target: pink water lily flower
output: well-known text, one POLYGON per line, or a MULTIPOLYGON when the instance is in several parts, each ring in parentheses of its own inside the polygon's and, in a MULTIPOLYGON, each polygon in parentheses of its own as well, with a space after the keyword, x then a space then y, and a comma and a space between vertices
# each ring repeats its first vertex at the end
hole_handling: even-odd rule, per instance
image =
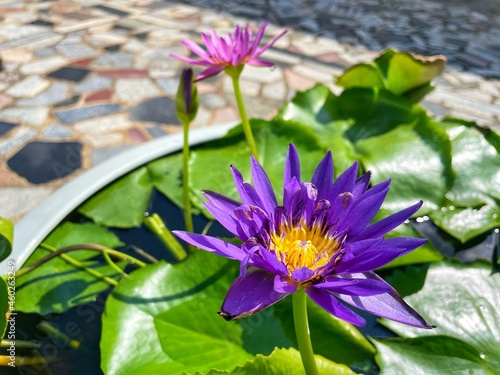
POLYGON ((257 32, 254 36, 248 24, 244 29, 237 25, 233 34, 229 34, 224 37, 219 37, 213 28, 209 35, 201 32, 201 37, 207 50, 205 50, 192 40, 186 39, 180 42, 191 51, 200 57, 198 58, 191 58, 176 54, 170 56, 187 62, 191 64, 204 66, 208 67, 195 79, 198 81, 217 74, 229 67, 239 67, 240 65, 247 64, 257 66, 270 67, 275 65, 271 62, 259 59, 259 57, 287 32, 286 30, 276 37, 269 43, 259 48, 267 23, 263 23, 257 32))
POLYGON ((372 221, 384 201, 389 189, 390 180, 369 187, 370 173, 357 178, 358 164, 354 163, 334 181, 332 156, 330 151, 317 167, 310 182, 301 181, 299 157, 293 143, 289 148, 284 173, 283 202, 278 204, 269 179, 261 165, 252 156, 251 163, 252 185, 244 181, 241 173, 232 166, 234 180, 241 202, 210 191, 205 191, 207 209, 224 227, 244 243, 237 245, 210 236, 178 231, 174 233, 183 240, 199 248, 241 262, 240 274, 230 288, 221 308, 220 315, 229 320, 243 318, 259 311, 301 289, 320 307, 341 319, 357 325, 365 325, 365 320, 347 306, 350 305, 373 314, 416 327, 431 328, 421 316, 407 304, 389 284, 372 271, 422 245, 427 240, 419 238, 385 238, 384 235, 404 222, 420 208, 421 202, 376 222, 372 221))

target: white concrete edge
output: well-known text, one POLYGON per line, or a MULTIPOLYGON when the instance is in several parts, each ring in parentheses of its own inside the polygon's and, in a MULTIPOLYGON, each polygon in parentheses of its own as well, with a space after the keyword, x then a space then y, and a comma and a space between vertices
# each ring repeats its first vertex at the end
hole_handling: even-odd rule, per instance
MULTIPOLYGON (((58 189, 29 212, 25 217, 15 224, 12 254, 0 264, 0 275, 7 274, 7 260, 15 261, 17 270, 21 267, 40 243, 64 218, 95 193, 113 181, 138 167, 158 158, 181 150, 183 143, 183 134, 167 135, 137 146, 123 152, 108 160, 101 163, 85 172, 58 189)), ((189 144, 194 145, 223 137, 237 123, 234 122, 215 126, 191 130, 189 137, 189 144)))

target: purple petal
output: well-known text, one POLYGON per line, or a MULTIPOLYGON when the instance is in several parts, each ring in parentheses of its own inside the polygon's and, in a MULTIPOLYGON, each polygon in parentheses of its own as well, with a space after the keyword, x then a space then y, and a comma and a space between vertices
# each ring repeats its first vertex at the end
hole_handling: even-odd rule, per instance
POLYGON ((393 288, 384 281, 372 279, 345 278, 340 275, 336 276, 328 277, 325 282, 314 285, 317 288, 324 289, 341 294, 344 294, 356 296, 369 296, 376 295, 388 292, 393 288))
POLYGON ((285 208, 289 211, 291 211, 293 204, 298 198, 297 198, 300 193, 302 189, 301 185, 294 175, 294 177, 289 181, 289 182, 284 185, 283 200, 283 207, 287 207, 285 208))
POLYGON ((292 274, 292 278, 300 283, 309 279, 314 275, 314 271, 306 267, 301 268, 293 271, 292 274))
POLYGON ((275 64, 272 62, 264 60, 256 59, 250 59, 245 62, 249 65, 261 67, 273 67, 275 64))
POLYGON ((371 172, 369 170, 368 172, 364 174, 356 180, 355 185, 352 191, 353 196, 357 198, 358 197, 366 191, 369 185, 370 180, 371 176, 371 172))
POLYGON ((312 177, 311 181, 316 187, 318 191, 318 199, 322 199, 326 197, 329 190, 333 182, 334 170, 331 151, 328 151, 326 155, 317 167, 312 177))
POLYGON ((293 293, 297 290, 298 284, 296 281, 286 276, 276 275, 274 279, 274 289, 276 292, 289 294, 293 293))
POLYGON ((213 215, 216 220, 235 236, 239 236, 240 232, 238 229, 239 227, 239 223, 234 216, 231 215, 233 211, 227 211, 214 206, 206 202, 203 202, 208 211, 213 215))
MULTIPOLYGON (((430 325, 402 299, 396 291, 392 288, 390 292, 372 296, 352 296, 334 293, 335 296, 343 301, 363 310, 367 311, 375 315, 396 321, 405 324, 422 328, 434 328, 430 325)), ((363 277, 383 281, 380 277, 373 273, 369 272, 368 273, 356 274, 356 277, 363 277)))
POLYGON ((284 31, 273 39, 272 41, 256 51, 254 55, 255 56, 261 55, 263 53, 275 44, 276 41, 283 36, 289 31, 287 30, 284 31))
POLYGON ((251 47, 250 53, 252 53, 252 54, 257 51, 258 48, 266 28, 268 24, 267 22, 264 22, 260 27, 253 41, 253 43, 251 47))
POLYGON ((347 252, 351 254, 350 258, 346 257, 336 266, 335 271, 339 273, 368 272, 383 266, 395 259, 412 251, 426 242, 426 239, 400 237, 387 239, 382 242, 379 242, 373 247, 373 241, 378 242, 372 239, 357 242, 350 245, 347 252))
POLYGON ((254 186, 257 193, 261 199, 265 209, 269 213, 273 213, 275 208, 278 204, 271 184, 269 179, 266 173, 262 167, 255 158, 251 155, 251 167, 252 181, 254 186))
POLYGON ((362 326, 366 325, 366 321, 361 317, 345 306, 341 303, 331 294, 327 291, 322 289, 315 288, 314 286, 308 286, 305 290, 309 297, 319 306, 331 314, 339 318, 355 325, 362 326))
POLYGON ((212 61, 203 59, 197 59, 191 58, 184 56, 176 54, 170 54, 171 57, 176 58, 183 61, 187 62, 191 64, 208 66, 209 65, 213 65, 212 61))
POLYGON ((334 201, 337 196, 342 193, 347 192, 352 192, 354 185, 356 181, 356 177, 358 168, 358 162, 356 161, 355 163, 340 175, 331 187, 329 193, 329 200, 334 201))
POLYGON ((363 231, 351 239, 354 240, 365 238, 373 238, 382 236, 388 232, 395 228, 401 224, 409 218, 422 206, 423 202, 421 201, 414 205, 407 208, 403 210, 389 216, 369 226, 363 231))
POLYGON ((230 212, 234 212, 242 203, 219 193, 207 190, 205 190, 202 192, 212 206, 230 212))
POLYGON ((290 293, 280 293, 275 290, 275 275, 264 270, 258 269, 252 269, 247 272, 245 277, 238 277, 231 286, 222 305, 220 315, 227 320, 232 320, 244 318, 270 306, 287 296, 290 293))
POLYGON ((241 198, 243 203, 249 205, 255 205, 264 208, 260 198, 251 185, 244 182, 241 172, 233 166, 231 166, 235 186, 241 198))
POLYGON ((213 237, 192 233, 181 231, 172 231, 173 234, 185 241, 199 248, 216 254, 221 255, 227 258, 241 261, 245 258, 246 254, 244 250, 237 246, 213 237))
POLYGON ((294 144, 290 144, 288 150, 285 163, 284 176, 284 187, 290 182, 294 176, 299 183, 300 181, 300 163, 298 154, 294 144))
POLYGON ((222 65, 213 65, 211 66, 200 73, 195 80, 195 82, 198 81, 202 80, 211 76, 213 76, 219 73, 224 70, 224 66, 222 65))
POLYGON ((205 50, 201 48, 198 44, 191 40, 187 39, 184 40, 180 42, 190 50, 202 58, 206 60, 209 60, 210 58, 205 50))

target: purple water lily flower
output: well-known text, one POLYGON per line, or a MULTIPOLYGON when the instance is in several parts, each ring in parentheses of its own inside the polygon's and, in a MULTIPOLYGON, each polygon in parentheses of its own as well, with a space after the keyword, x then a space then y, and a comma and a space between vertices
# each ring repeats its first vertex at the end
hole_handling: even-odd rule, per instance
POLYGON ((300 165, 296 149, 292 143, 288 151, 284 174, 283 204, 279 205, 267 175, 260 164, 252 157, 251 166, 253 186, 243 181, 241 173, 231 166, 237 190, 241 198, 240 202, 211 191, 205 191, 207 209, 226 229, 243 241, 243 245, 235 245, 213 237, 180 231, 174 232, 178 237, 197 247, 241 262, 240 275, 230 287, 219 314, 228 320, 243 318, 272 305, 300 288, 318 305, 335 316, 356 325, 364 326, 365 320, 346 306, 351 305, 379 316, 417 327, 432 328, 421 316, 408 305, 391 286, 372 271, 422 245, 427 240, 418 238, 383 238, 385 234, 405 221, 421 207, 421 202, 374 223, 370 223, 381 206, 389 189, 390 179, 369 188, 370 173, 357 178, 358 166, 356 162, 334 181, 332 155, 329 151, 315 171, 311 182, 301 182, 300 165))
POLYGON ((283 32, 266 45, 259 47, 261 41, 265 30, 268 23, 263 23, 254 37, 248 25, 244 29, 237 25, 234 34, 229 34, 225 37, 220 37, 212 28, 210 36, 201 32, 201 37, 206 47, 206 51, 193 41, 188 39, 183 40, 181 43, 200 58, 191 58, 175 54, 170 55, 173 57, 187 62, 191 64, 207 66, 205 70, 197 76, 196 81, 215 75, 222 71, 228 67, 235 67, 245 64, 268 67, 273 66, 272 62, 259 59, 258 57, 271 47, 278 39, 284 35, 287 31, 283 32))

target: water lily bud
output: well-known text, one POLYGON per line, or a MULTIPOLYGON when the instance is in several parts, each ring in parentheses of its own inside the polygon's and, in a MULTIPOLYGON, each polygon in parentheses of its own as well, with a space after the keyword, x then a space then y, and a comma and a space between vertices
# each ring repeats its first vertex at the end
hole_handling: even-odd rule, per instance
POLYGON ((189 123, 195 118, 198 108, 199 100, 196 85, 194 82, 194 77, 192 69, 188 68, 183 70, 177 93, 176 98, 176 112, 179 119, 183 124, 189 123))

